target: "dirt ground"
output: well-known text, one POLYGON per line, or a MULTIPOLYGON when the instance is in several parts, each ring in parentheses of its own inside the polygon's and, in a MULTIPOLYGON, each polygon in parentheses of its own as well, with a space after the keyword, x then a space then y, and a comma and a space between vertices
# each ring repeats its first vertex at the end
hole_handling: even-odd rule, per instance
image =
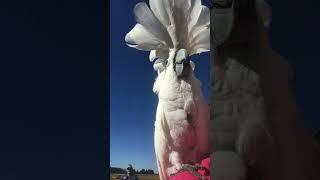
MULTIPOLYGON (((160 179, 158 175, 148 175, 138 174, 138 176, 139 180, 158 180, 160 179)), ((110 180, 120 180, 122 175, 124 174, 111 174, 110 176, 110 180)))

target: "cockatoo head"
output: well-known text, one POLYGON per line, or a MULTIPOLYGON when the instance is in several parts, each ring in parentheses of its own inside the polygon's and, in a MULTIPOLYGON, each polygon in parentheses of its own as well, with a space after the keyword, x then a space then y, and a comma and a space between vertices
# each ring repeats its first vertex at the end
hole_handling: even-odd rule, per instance
POLYGON ((257 13, 262 19, 265 27, 269 29, 272 18, 272 13, 271 6, 266 3, 265 0, 211 0, 212 7, 210 15, 211 15, 211 47, 215 47, 222 44, 229 36, 233 29, 234 21, 239 18, 234 17, 239 15, 240 12, 247 12, 250 7, 250 4, 255 4, 255 6, 257 13))
POLYGON ((174 71, 177 78, 181 78, 190 75, 190 73, 192 73, 195 67, 195 66, 194 62, 191 61, 189 57, 186 49, 181 49, 177 51, 178 52, 173 51, 170 53, 168 59, 164 60, 163 59, 159 59, 155 60, 154 66, 154 70, 158 72, 158 74, 162 73, 164 70, 169 69, 174 71))
POLYGON ((158 72, 158 76, 154 84, 153 90, 157 95, 160 91, 161 87, 166 87, 173 82, 180 82, 182 79, 186 81, 191 80, 189 79, 193 77, 193 72, 195 68, 195 64, 191 61, 186 49, 180 49, 177 51, 171 51, 167 60, 159 59, 155 60, 154 67, 154 69, 158 72))

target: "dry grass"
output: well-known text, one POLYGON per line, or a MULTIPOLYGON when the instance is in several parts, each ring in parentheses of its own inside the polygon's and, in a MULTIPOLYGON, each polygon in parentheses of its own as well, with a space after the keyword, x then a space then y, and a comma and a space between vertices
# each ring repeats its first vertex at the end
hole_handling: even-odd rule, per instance
MULTIPOLYGON (((138 176, 139 180, 158 180, 160 179, 158 175, 150 175, 138 174, 138 176)), ((111 174, 110 176, 110 180, 120 180, 122 175, 124 174, 111 174)))

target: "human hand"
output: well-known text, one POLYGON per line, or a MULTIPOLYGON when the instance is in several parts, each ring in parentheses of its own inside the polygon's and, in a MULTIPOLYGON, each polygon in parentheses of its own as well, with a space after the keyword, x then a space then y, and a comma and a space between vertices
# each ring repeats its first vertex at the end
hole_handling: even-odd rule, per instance
MULTIPOLYGON (((200 162, 202 163, 197 163, 197 165, 200 165, 204 167, 204 169, 200 169, 197 171, 202 177, 202 179, 209 180, 210 180, 210 157, 206 157, 200 162)), ((170 177, 170 180, 199 180, 199 177, 196 176, 190 172, 186 171, 184 171, 170 177)))

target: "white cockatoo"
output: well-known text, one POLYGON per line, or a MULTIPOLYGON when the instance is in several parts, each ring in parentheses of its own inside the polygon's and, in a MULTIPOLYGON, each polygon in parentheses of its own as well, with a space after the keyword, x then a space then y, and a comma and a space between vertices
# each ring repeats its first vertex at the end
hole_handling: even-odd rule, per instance
MULTIPOLYGON (((268 138, 272 144, 272 138, 268 131, 268 124, 266 116, 264 101, 259 84, 260 80, 259 75, 241 64, 236 59, 226 58, 225 66, 216 66, 211 70, 213 75, 212 89, 211 93, 212 97, 211 103, 212 103, 211 115, 213 120, 210 132, 211 139, 214 143, 211 165, 211 178, 218 180, 235 180, 246 179, 246 175, 247 167, 255 163, 257 143, 261 137, 268 138)), ((213 32, 211 38, 211 46, 215 47, 223 42, 228 36, 231 31, 234 12, 233 6, 234 0, 212 0, 216 3, 221 3, 223 4, 211 10, 211 24, 213 32), (229 7, 223 5, 227 5, 229 2, 229 7)), ((271 7, 262 0, 256 0, 256 8, 257 12, 262 18, 265 27, 269 27, 271 20, 271 7)))
POLYGON ((210 13, 209 9, 201 4, 201 0, 149 0, 150 7, 144 2, 138 3, 134 9, 134 13, 137 24, 125 37, 128 46, 141 50, 150 51, 150 61, 155 61, 154 65, 154 69, 158 72, 158 76, 155 81, 153 91, 158 95, 159 99, 156 115, 154 139, 155 147, 155 151, 160 179, 165 180, 169 179, 169 176, 174 174, 198 161, 209 152, 209 137, 208 133, 209 121, 209 109, 202 94, 200 81, 195 76, 193 72, 195 67, 194 63, 190 61, 189 56, 210 50, 210 13))

